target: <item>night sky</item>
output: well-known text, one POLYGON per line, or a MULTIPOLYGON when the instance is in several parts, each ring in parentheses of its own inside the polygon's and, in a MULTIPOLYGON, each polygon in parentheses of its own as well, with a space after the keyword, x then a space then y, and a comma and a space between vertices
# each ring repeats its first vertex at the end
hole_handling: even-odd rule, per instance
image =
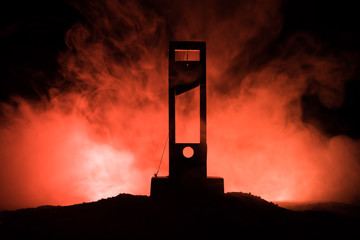
MULTIPOLYGON (((303 121, 314 124, 325 133, 331 135, 345 134, 355 139, 360 138, 359 99, 360 92, 359 71, 360 31, 357 24, 360 20, 356 5, 353 1, 294 1, 282 1, 280 13, 283 19, 283 25, 277 37, 270 42, 261 53, 251 57, 252 68, 260 67, 275 56, 288 37, 296 32, 303 32, 312 36, 324 46, 323 52, 320 51, 316 54, 325 54, 330 51, 341 61, 346 65, 350 65, 353 70, 345 81, 345 97, 343 103, 338 106, 331 108, 324 106, 310 90, 302 96, 303 121)), ((89 24, 79 11, 70 2, 62 1, 11 1, 11 3, 1 8, 1 71, 1 86, 0 101, 12 103, 11 97, 15 95, 34 100, 38 100, 49 95, 47 91, 59 81, 57 59, 58 53, 67 49, 64 38, 66 33, 73 24, 80 22, 84 24, 89 24)), ((159 1, 142 1, 141 3, 154 9, 161 14, 164 4, 159 1)), ((225 15, 232 5, 236 5, 238 1, 225 1, 223 8, 218 10, 225 15)), ((85 1, 74 1, 76 6, 87 5, 85 1)), ((169 18, 168 26, 170 29, 173 20, 169 18)), ((171 40, 171 28, 168 33, 171 40)), ((306 51, 313 51, 310 46, 306 51)))

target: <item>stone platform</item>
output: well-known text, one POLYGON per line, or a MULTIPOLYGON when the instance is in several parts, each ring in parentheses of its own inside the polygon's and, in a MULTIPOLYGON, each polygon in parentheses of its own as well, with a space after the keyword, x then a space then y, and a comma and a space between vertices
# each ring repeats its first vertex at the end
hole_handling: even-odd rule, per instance
POLYGON ((201 179, 194 181, 175 179, 168 177, 153 177, 151 183, 151 190, 150 197, 175 197, 198 196, 222 196, 224 193, 224 179, 217 177, 209 177, 201 179))

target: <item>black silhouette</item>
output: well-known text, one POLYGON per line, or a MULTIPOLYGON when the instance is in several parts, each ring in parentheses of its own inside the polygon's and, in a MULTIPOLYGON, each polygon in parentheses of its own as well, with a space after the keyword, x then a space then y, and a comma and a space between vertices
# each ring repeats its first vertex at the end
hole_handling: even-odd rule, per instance
MULTIPOLYGON (((126 239, 207 239, 215 237, 222 239, 242 239, 246 237, 253 239, 268 238, 274 237, 282 239, 360 239, 360 206, 328 203, 318 205, 317 209, 297 212, 282 208, 250 194, 240 193, 226 193, 220 198, 194 198, 190 196, 182 199, 154 198, 124 194, 94 202, 62 207, 58 206, 44 206, 36 208, 0 212, 0 239, 21 239, 33 237, 48 239, 60 239, 80 237, 80 239, 92 238, 107 239, 111 238, 126 239)), ((310 209, 307 205, 297 205, 298 210, 302 206, 303 210, 310 209)))
POLYGON ((222 195, 224 192, 224 186, 223 179, 214 177, 210 178, 207 177, 207 153, 206 130, 206 42, 177 42, 173 41, 169 43, 169 177, 157 177, 157 173, 152 179, 151 188, 151 196, 176 196, 197 195, 201 196, 216 195, 222 195), (176 143, 175 138, 175 96, 199 86, 200 88, 200 143, 176 143), (193 151, 193 156, 184 156, 183 150, 190 147, 193 151))

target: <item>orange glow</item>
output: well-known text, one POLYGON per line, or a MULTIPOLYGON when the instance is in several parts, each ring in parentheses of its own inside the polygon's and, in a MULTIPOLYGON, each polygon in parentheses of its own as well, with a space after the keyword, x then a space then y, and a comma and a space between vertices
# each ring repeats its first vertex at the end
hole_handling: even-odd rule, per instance
POLYGON ((185 147, 183 150, 183 155, 187 158, 191 158, 193 156, 194 152, 194 151, 191 147, 187 146, 189 147, 185 147))
POLYGON ((175 61, 200 61, 200 50, 191 50, 175 49, 175 61))
POLYGON ((178 143, 200 143, 200 88, 199 86, 191 90, 176 96, 175 99, 175 129, 176 127, 175 136, 175 141, 178 143))
MULTIPOLYGON (((5 119, 0 126, 0 209, 10 209, 48 204, 71 204, 113 196, 121 192, 149 195, 151 178, 158 166, 168 131, 168 84, 168 60, 167 55, 168 39, 166 17, 131 1, 123 4, 112 0, 95 3, 91 11, 79 8, 92 28, 78 23, 68 30, 65 40, 69 48, 57 57, 60 76, 59 85, 50 89, 49 98, 37 103, 18 98, 13 99, 17 106, 3 104, 1 108, 5 119), (119 23, 126 26, 122 33, 119 29, 119 23), (66 80, 62 86, 61 78, 66 80)), ((278 4, 264 2, 261 6, 252 1, 246 1, 230 15, 225 17, 214 13, 216 6, 205 8, 190 1, 187 5, 174 6, 183 18, 174 27, 172 38, 182 40, 202 40, 207 42, 207 107, 208 175, 224 177, 225 191, 250 192, 271 201, 349 201, 359 199, 360 179, 360 143, 345 136, 327 137, 311 125, 303 124, 300 97, 309 88, 307 79, 317 79, 320 84, 318 88, 311 89, 326 106, 337 106, 336 97, 341 95, 348 68, 334 57, 325 55, 317 56, 297 45, 298 39, 317 48, 321 48, 310 36, 299 34, 292 36, 276 57, 260 67, 251 68, 252 56, 256 55, 279 34, 282 24, 278 4), (256 38, 261 31, 268 31, 267 38, 256 38), (314 68, 303 70, 305 64, 311 64, 314 68), (257 46, 249 51, 250 43, 257 46)), ((168 157, 167 150, 158 176, 166 176, 168 172, 168 157)), ((197 137, 191 127, 183 131, 184 142, 197 137)), ((182 102, 190 102, 196 97, 196 93, 190 93, 182 102)), ((195 112, 189 112, 191 119, 198 119, 195 112)))

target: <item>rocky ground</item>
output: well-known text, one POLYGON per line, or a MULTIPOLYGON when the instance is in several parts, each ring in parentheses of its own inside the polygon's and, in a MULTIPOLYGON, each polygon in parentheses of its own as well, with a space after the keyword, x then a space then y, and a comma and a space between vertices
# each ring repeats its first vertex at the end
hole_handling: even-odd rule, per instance
POLYGON ((291 239, 327 238, 338 239, 360 239, 360 206, 333 203, 313 204, 285 203, 273 204, 253 195, 242 193, 227 193, 222 197, 205 198, 159 199, 154 199, 147 196, 137 196, 126 194, 121 194, 113 198, 103 199, 96 202, 86 203, 69 206, 44 206, 13 211, 4 211, 0 213, 0 233, 1 239, 27 238, 32 237, 52 239, 77 237, 82 238, 157 239, 203 239, 216 237, 222 239, 240 239, 246 237, 254 239, 266 237, 273 237, 291 239))

